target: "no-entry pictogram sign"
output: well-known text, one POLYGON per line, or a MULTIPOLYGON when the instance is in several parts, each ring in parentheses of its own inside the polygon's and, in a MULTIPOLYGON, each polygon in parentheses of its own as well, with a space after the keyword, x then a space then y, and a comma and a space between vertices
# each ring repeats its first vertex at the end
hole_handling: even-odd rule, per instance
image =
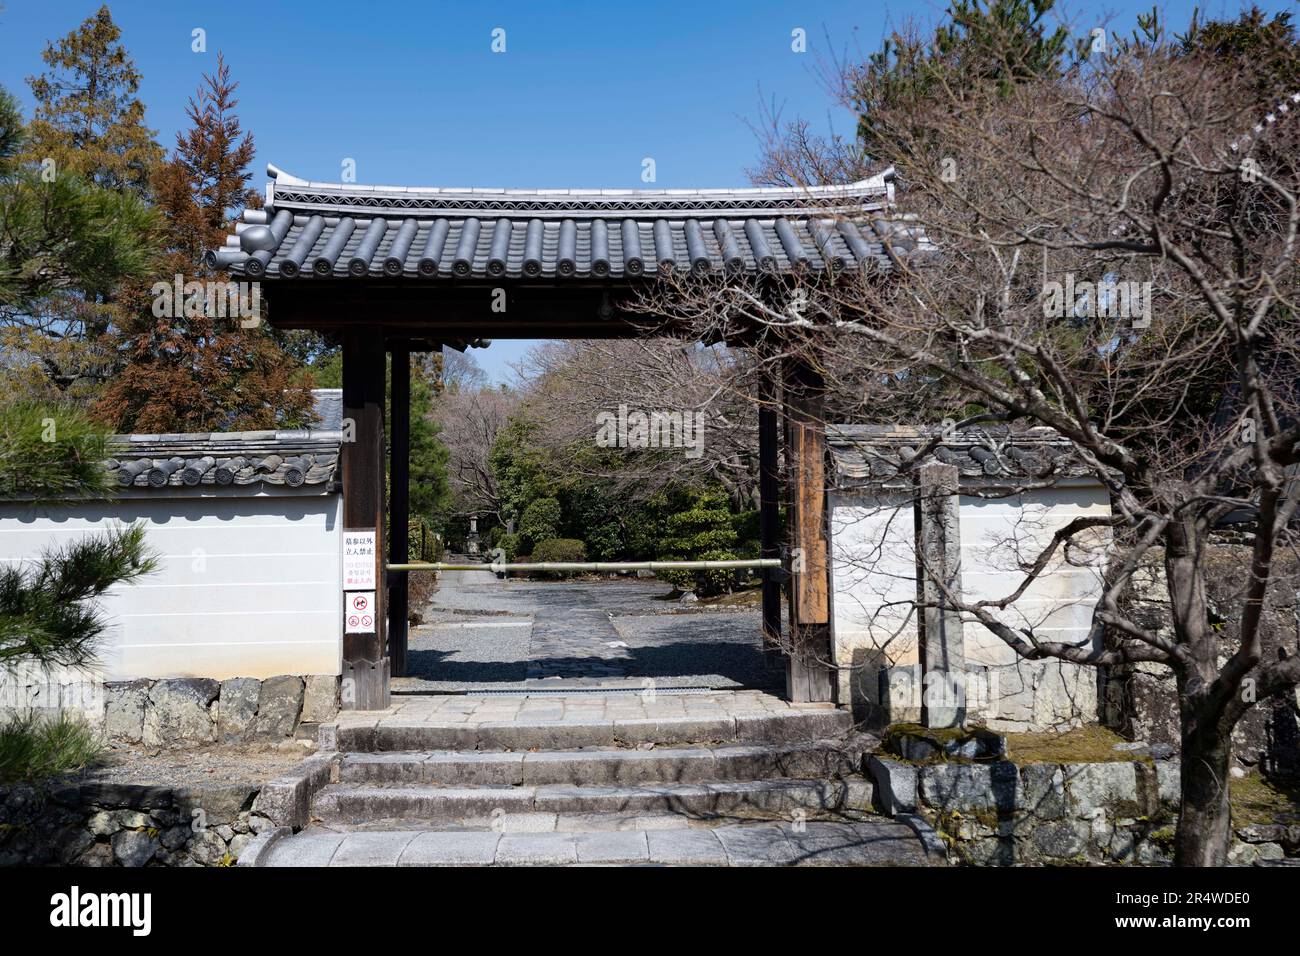
POLYGON ((345 592, 345 633, 375 633, 375 591, 367 591, 363 592, 345 592))

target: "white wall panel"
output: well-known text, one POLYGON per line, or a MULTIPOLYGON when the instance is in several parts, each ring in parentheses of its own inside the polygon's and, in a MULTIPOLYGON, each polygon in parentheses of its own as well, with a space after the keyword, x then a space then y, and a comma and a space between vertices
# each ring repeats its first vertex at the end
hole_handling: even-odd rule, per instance
POLYGON ((223 489, 185 496, 144 492, 112 502, 45 507, 0 502, 0 562, 28 562, 44 548, 61 546, 82 536, 142 520, 149 544, 162 557, 160 570, 136 583, 113 587, 100 604, 108 626, 100 670, 107 680, 193 676, 218 678, 340 673, 341 652, 341 498, 337 495, 232 492, 223 489))

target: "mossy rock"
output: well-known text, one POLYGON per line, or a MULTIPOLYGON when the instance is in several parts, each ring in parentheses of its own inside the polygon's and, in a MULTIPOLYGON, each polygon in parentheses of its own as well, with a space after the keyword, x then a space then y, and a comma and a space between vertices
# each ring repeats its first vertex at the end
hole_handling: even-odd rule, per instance
POLYGON ((886 728, 882 746, 883 750, 910 763, 923 764, 938 762, 963 762, 999 759, 1005 754, 1005 738, 982 727, 964 728, 931 728, 913 723, 898 723, 886 728))
POLYGON ((1300 780, 1283 780, 1266 778, 1256 770, 1241 778, 1231 779, 1229 784, 1232 821, 1234 827, 1280 823, 1291 825, 1300 824, 1300 780))
POLYGON ((1140 751, 1115 749, 1116 745, 1129 743, 1124 738, 1110 729, 1097 725, 1089 725, 1062 733, 1011 733, 1004 735, 1007 742, 1007 759, 1019 765, 1046 763, 1064 764, 1077 763, 1131 762, 1152 763, 1151 757, 1140 751))

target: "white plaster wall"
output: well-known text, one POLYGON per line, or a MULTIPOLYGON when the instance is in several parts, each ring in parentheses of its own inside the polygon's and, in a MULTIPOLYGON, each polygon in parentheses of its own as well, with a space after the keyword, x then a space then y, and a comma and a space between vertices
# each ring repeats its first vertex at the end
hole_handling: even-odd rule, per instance
MULTIPOLYGON (((1024 578, 1023 566, 1036 559, 1058 529, 1077 517, 1110 515, 1108 491, 1099 485, 1090 483, 1035 491, 1011 498, 989 499, 962 496, 960 502, 963 596, 969 600, 999 599, 1011 594, 1024 578)), ((1072 548, 1068 555, 1060 552, 1011 607, 993 613, 1007 623, 1020 628, 1031 627, 1042 639, 1081 643, 1088 635, 1094 603, 1101 592, 1105 554, 1110 542, 1109 534, 1090 534, 1090 546, 1072 548)), ((967 662, 993 665, 1014 663, 1018 657, 995 635, 979 623, 968 620, 963 629, 967 662)))
MULTIPOLYGON (((830 498, 832 621, 841 702, 881 702, 880 667, 909 668, 918 663, 916 614, 910 603, 916 597, 913 511, 909 495, 834 494, 830 498)), ((1083 481, 1009 498, 982 498, 963 494, 959 500, 962 541, 962 589, 968 599, 1001 598, 1013 592, 1024 575, 1019 565, 1033 560, 1056 530, 1079 515, 1108 515, 1110 508, 1107 491, 1097 483, 1083 481)), ((1099 594, 1109 534, 1094 534, 1089 547, 1059 556, 1013 605, 996 615, 1020 627, 1031 625, 1036 633, 1050 640, 1083 641, 1089 628, 1093 603, 1099 594)), ((1069 698, 1082 711, 1088 706, 1074 685, 1088 685, 1093 675, 1069 675, 1070 687, 1059 691, 1037 666, 999 676, 999 696, 1016 699, 1004 707, 1022 723, 1048 726, 1062 707, 1060 698, 1069 698)), ((963 631, 968 667, 1024 666, 1002 641, 975 620, 967 618, 963 631)), ((892 690, 894 719, 914 719, 919 713, 919 679, 900 683, 915 688, 911 695, 892 690)))
POLYGON ((838 665, 849 664, 854 648, 886 652, 891 662, 900 663, 917 660, 917 621, 911 604, 916 598, 913 513, 910 496, 836 495, 830 497, 832 572, 832 615, 838 665))
MULTIPOLYGON (((138 492, 111 502, 37 507, 9 502, 0 503, 0 563, 29 562, 42 551, 112 527, 143 521, 149 545, 161 556, 160 569, 135 583, 115 586, 99 603, 107 626, 97 674, 103 680, 178 677, 269 677, 284 674, 339 674, 341 669, 341 496, 334 494, 293 494, 212 489, 187 495, 138 492)), ((91 675, 51 675, 53 681, 66 685, 91 675)), ((61 693, 74 699, 79 693, 65 686, 61 693)))

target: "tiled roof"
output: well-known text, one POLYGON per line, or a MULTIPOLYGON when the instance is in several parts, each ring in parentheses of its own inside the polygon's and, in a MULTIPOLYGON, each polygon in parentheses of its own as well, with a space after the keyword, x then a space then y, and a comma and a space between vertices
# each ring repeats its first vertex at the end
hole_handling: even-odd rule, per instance
MULTIPOLYGON (((935 447, 927 459, 956 466, 964 487, 999 486, 1018 483, 1047 484, 1059 479, 1083 477, 1093 474, 1075 454, 1072 444, 1053 429, 1044 427, 1014 428, 1003 426, 965 429, 935 447)), ((909 481, 918 451, 932 438, 934 432, 911 427, 842 424, 827 426, 827 438, 839 486, 882 484, 893 485, 909 481), (904 471, 905 463, 913 466, 904 471)))
POLYGON ((118 486, 155 489, 189 486, 267 485, 293 488, 333 484, 338 465, 341 440, 340 431, 293 430, 149 435, 138 434, 113 436, 109 441, 110 458, 105 464, 118 486))
POLYGON ((704 190, 529 190, 425 188, 306 182, 270 166, 266 208, 246 211, 223 248, 209 253, 209 264, 246 277, 313 278, 341 277, 436 278, 622 278, 671 271, 761 273, 832 270, 888 270, 893 257, 925 245, 907 223, 889 216, 891 172, 849 186, 704 190))
POLYGON ((317 419, 317 424, 320 429, 327 431, 338 431, 342 429, 342 388, 319 388, 312 390, 314 409, 317 419))

